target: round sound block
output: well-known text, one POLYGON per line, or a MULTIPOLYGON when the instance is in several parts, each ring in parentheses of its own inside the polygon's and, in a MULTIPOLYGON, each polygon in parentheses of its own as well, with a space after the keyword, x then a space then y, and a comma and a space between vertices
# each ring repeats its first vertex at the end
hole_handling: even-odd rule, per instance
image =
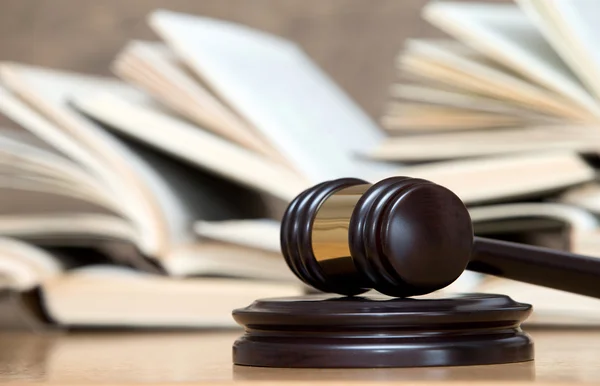
POLYGON ((234 319, 247 330, 233 345, 233 362, 238 365, 273 367, 351 368, 443 366, 494 364, 528 361, 533 359, 533 342, 519 327, 531 312, 531 305, 516 302, 504 295, 477 294, 464 294, 449 298, 431 299, 390 298, 382 296, 356 297, 333 297, 329 295, 317 295, 257 300, 251 306, 233 311, 234 319))

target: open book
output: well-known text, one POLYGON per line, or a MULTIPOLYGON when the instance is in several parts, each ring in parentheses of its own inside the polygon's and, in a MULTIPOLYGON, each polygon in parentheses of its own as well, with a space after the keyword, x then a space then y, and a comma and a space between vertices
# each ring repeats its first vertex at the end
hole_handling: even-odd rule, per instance
MULTIPOLYGON (((600 42, 600 33, 595 16, 600 13, 600 3, 593 0, 570 1, 566 0, 518 0, 513 3, 492 3, 437 1, 428 3, 422 10, 422 19, 448 34, 454 39, 408 39, 395 64, 400 75, 399 81, 390 88, 391 100, 381 122, 390 135, 370 152, 370 158, 385 161, 413 162, 475 159, 482 163, 491 157, 509 157, 515 159, 525 154, 540 154, 546 151, 570 151, 593 160, 597 159, 600 148, 600 95, 599 91, 600 59, 596 48, 600 42)), ((598 215, 597 204, 600 200, 600 188, 593 182, 543 200, 578 206, 598 215)), ((538 174, 553 174, 557 164, 550 162, 538 169, 538 174)))
MULTIPOLYGON (((600 256, 600 220, 592 213, 584 209, 561 203, 531 203, 519 202, 484 206, 471 208, 470 213, 476 234, 492 238, 544 246, 585 255, 600 256)), ((466 271, 457 281, 441 291, 426 296, 438 297, 457 292, 504 293, 516 300, 533 304, 534 308, 533 314, 527 323, 541 325, 598 325, 600 321, 600 300, 570 293, 466 271)), ((279 233, 279 223, 275 221, 264 221, 258 226, 254 221, 234 220, 216 223, 198 223, 196 227, 198 232, 232 242, 247 244, 278 247, 279 233)))
MULTIPOLYGON (((597 49, 600 39, 597 16, 600 12, 600 3, 593 0, 517 0, 513 3, 431 1, 422 10, 422 18, 451 37, 432 39, 409 38, 394 63, 399 75, 397 82, 390 87, 390 101, 381 120, 388 137, 372 149, 368 156, 381 161, 418 163, 435 161, 447 164, 473 162, 483 166, 491 159, 509 157, 518 166, 520 158, 562 151, 577 154, 595 165, 600 148, 600 56, 597 49)), ((470 208, 476 232, 481 235, 568 249, 574 252, 599 257, 597 219, 599 213, 600 189, 593 178, 588 183, 534 200, 470 208), (551 232, 553 219, 570 224, 566 233, 551 232)), ((467 274, 468 280, 459 280, 446 290, 455 290, 505 293, 535 306, 531 323, 598 324, 598 300, 496 278, 467 274)), ((539 164, 538 175, 562 174, 563 167, 547 158, 539 164)), ((519 174, 519 167, 515 166, 514 173, 519 174)))
MULTIPOLYGON (((116 56, 113 69, 118 78, 79 74, 9 62, 0 63, 0 111, 24 130, 0 131, 0 235, 6 242, 6 253, 0 253, 1 286, 18 292, 37 288, 39 306, 56 322, 68 325, 187 326, 230 325, 230 310, 259 297, 302 293, 304 288, 286 266, 279 249, 279 219, 288 202, 311 185, 333 178, 358 177, 373 182, 395 174, 430 179, 455 191, 468 205, 480 233, 503 238, 521 237, 527 241, 574 250, 600 250, 593 240, 597 229, 590 196, 581 192, 595 180, 596 170, 581 154, 593 150, 597 137, 578 124, 593 122, 594 113, 586 98, 564 104, 567 96, 540 86, 527 88, 529 100, 537 109, 507 103, 495 105, 498 95, 483 100, 477 117, 459 116, 460 127, 496 119, 490 128, 534 119, 550 128, 551 138, 538 142, 542 127, 526 131, 533 144, 515 144, 514 135, 504 141, 471 128, 456 143, 492 142, 484 148, 467 151, 448 146, 452 138, 417 137, 395 142, 307 57, 299 46, 279 37, 228 22, 157 9, 147 20, 161 41, 132 41, 116 56), (568 118, 578 125, 575 130, 551 126, 568 118), (159 310, 176 308, 168 319, 159 310), (503 143, 517 146, 511 152, 502 150, 503 143), (547 238, 559 234, 560 243, 547 238), (395 156, 394 145, 404 156, 395 156), (137 309, 134 300, 143 299, 137 309)), ((444 116, 479 97, 463 91, 461 100, 451 86, 439 90, 429 84, 420 95, 456 101, 436 111, 444 116)), ((468 49, 458 48, 453 53, 464 52, 477 63, 485 61, 468 49)), ((488 65, 501 73, 507 65, 488 65)), ((521 75, 511 74, 523 84, 528 84, 521 75)))
MULTIPOLYGON (((391 133, 469 130, 473 132, 463 134, 466 144, 475 142, 478 137, 495 142, 493 152, 511 152, 537 148, 565 148, 594 154, 598 147, 597 125, 600 120, 600 57, 596 48, 600 40, 596 17, 600 7, 594 0, 571 1, 565 0, 519 0, 515 3, 432 2, 423 9, 423 19, 457 39, 412 39, 407 42, 396 63, 403 80, 391 88, 393 99, 382 121, 391 133), (545 136, 536 135, 531 129, 541 128, 549 133, 545 136), (515 128, 522 129, 521 141, 510 140, 520 135, 515 128), (495 133, 486 133, 484 129, 495 133)), ((388 142, 385 159, 402 159, 401 147, 392 157, 393 144, 388 142)), ((458 156, 456 152, 445 156, 449 158, 458 156)), ((381 154, 378 148, 374 154, 381 154)))
MULTIPOLYGON (((242 307, 258 298, 271 296, 275 294, 289 296, 301 294, 299 286, 274 282, 242 280, 231 278, 194 278, 179 280, 126 267, 105 263, 90 264, 88 253, 66 258, 64 253, 51 252, 17 240, 2 238, 0 242, 0 287, 17 291, 36 290, 38 303, 33 308, 40 307, 48 321, 63 326, 76 327, 81 326, 118 327, 173 328, 227 327, 236 326, 230 315, 232 309, 242 307), (86 265, 81 261, 77 261, 77 257, 87 259, 86 265)), ((26 302, 22 302, 19 307, 32 307, 26 302)), ((35 310, 22 310, 33 315, 35 310)), ((199 264, 204 256, 198 255, 199 264)))
POLYGON ((557 166, 553 175, 539 173, 539 155, 525 156, 518 162, 519 173, 515 173, 515 161, 510 157, 490 160, 489 171, 483 175, 479 162, 466 160, 457 164, 436 163, 414 168, 410 165, 375 162, 374 151, 387 143, 386 135, 292 42, 235 24, 158 9, 149 16, 149 24, 165 43, 133 41, 115 59, 113 69, 119 77, 145 91, 170 110, 162 109, 127 92, 118 94, 97 84, 93 92, 72 93, 71 101, 76 108, 120 133, 249 187, 289 201, 304 188, 327 179, 353 177, 374 181, 393 175, 406 175, 431 179, 456 191, 465 202, 475 203, 504 200, 525 196, 538 196, 591 180, 590 169, 578 158, 576 145, 569 148, 537 147, 551 152, 547 155, 557 166), (456 170, 466 171, 470 178, 456 178, 456 170), (249 132, 256 141, 250 144, 245 139, 249 132), (479 183, 483 177, 495 183, 479 183), (235 135, 239 131, 245 132, 244 136, 235 135))
MULTIPOLYGON (((2 211, 0 221, 1 235, 31 243, 30 248, 22 248, 19 255, 3 250, 0 257, 3 273, 2 287, 19 291, 40 285, 48 310, 70 304, 65 291, 57 297, 51 295, 56 282, 74 283, 70 291, 79 301, 91 305, 100 300, 107 288, 121 288, 121 305, 106 311, 114 316, 112 322, 91 316, 86 320, 52 317, 57 323, 95 325, 186 326, 191 327, 233 325, 225 308, 246 305, 256 295, 265 296, 272 291, 299 294, 302 290, 277 251, 247 245, 224 242, 214 238, 198 236, 193 230, 194 222, 263 217, 269 213, 267 201, 258 194, 218 176, 192 168, 176 159, 165 157, 151 149, 118 137, 70 107, 69 92, 74 90, 60 87, 66 83, 81 91, 94 88, 93 80, 65 74, 63 78, 45 69, 30 72, 26 82, 15 81, 14 66, 6 64, 1 71, 0 110, 27 131, 3 130, 0 140, 0 155, 2 211), (187 299, 206 298, 206 308, 215 309, 214 302, 224 305, 212 316, 201 318, 198 307, 194 317, 174 314, 172 319, 161 318, 160 292, 176 294, 187 289, 197 294, 187 299), (119 317, 119 309, 134 309, 136 300, 144 297, 155 318, 119 317), (40 270, 29 265, 15 265, 15 260, 37 258, 56 259, 58 264, 44 263, 44 267, 58 267, 39 277, 40 270), (129 272, 121 287, 113 286, 111 276, 129 272), (97 277, 93 266, 105 264, 116 266, 97 277), (166 278, 165 274, 171 277, 203 277, 180 281, 166 278), (98 281, 94 288, 81 283, 98 281), (107 257, 97 262, 96 255, 107 257)), ((144 99, 143 94, 115 82, 112 93, 124 92, 144 99)))

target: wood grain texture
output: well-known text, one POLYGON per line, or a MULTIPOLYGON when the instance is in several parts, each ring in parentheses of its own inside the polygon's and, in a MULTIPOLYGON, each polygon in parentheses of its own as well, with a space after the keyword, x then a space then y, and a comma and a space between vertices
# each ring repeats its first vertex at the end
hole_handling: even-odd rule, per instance
POLYGON ((393 369, 285 369, 233 366, 231 360, 231 346, 242 331, 182 332, 151 333, 147 332, 83 332, 67 334, 0 333, 0 383, 11 382, 46 384, 120 384, 155 383, 159 384, 229 382, 243 383, 250 382, 284 384, 301 381, 336 382, 343 384, 351 380, 370 383, 389 382, 395 384, 422 382, 433 384, 470 381, 479 384, 540 382, 551 384, 600 383, 600 335, 598 330, 549 330, 540 329, 528 331, 535 341, 536 361, 503 365, 393 369))

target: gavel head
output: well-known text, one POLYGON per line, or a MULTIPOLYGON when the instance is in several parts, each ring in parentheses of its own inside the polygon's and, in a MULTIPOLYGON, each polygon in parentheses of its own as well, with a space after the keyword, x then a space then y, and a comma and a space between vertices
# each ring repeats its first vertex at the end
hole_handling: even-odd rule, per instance
POLYGON ((447 286, 460 276, 469 261, 473 242, 473 230, 469 213, 462 201, 450 190, 426 180, 404 177, 392 177, 372 185, 360 179, 341 179, 322 183, 303 192, 290 203, 283 218, 281 230, 282 252, 289 267, 299 279, 318 290, 346 295, 356 295, 372 289, 391 296, 404 297, 426 294, 447 286))

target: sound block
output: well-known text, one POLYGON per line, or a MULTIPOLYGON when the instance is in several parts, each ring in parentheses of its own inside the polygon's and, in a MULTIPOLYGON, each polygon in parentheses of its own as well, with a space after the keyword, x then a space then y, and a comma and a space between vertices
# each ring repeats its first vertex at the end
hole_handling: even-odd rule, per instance
POLYGON ((507 296, 488 294, 464 294, 440 299, 391 298, 383 296, 337 297, 330 295, 316 295, 258 300, 246 308, 233 310, 234 319, 245 328, 245 334, 233 344, 233 363, 239 365, 269 367, 352 368, 448 366, 494 364, 528 361, 533 359, 533 342, 519 327, 531 312, 531 305, 516 302, 507 296))

